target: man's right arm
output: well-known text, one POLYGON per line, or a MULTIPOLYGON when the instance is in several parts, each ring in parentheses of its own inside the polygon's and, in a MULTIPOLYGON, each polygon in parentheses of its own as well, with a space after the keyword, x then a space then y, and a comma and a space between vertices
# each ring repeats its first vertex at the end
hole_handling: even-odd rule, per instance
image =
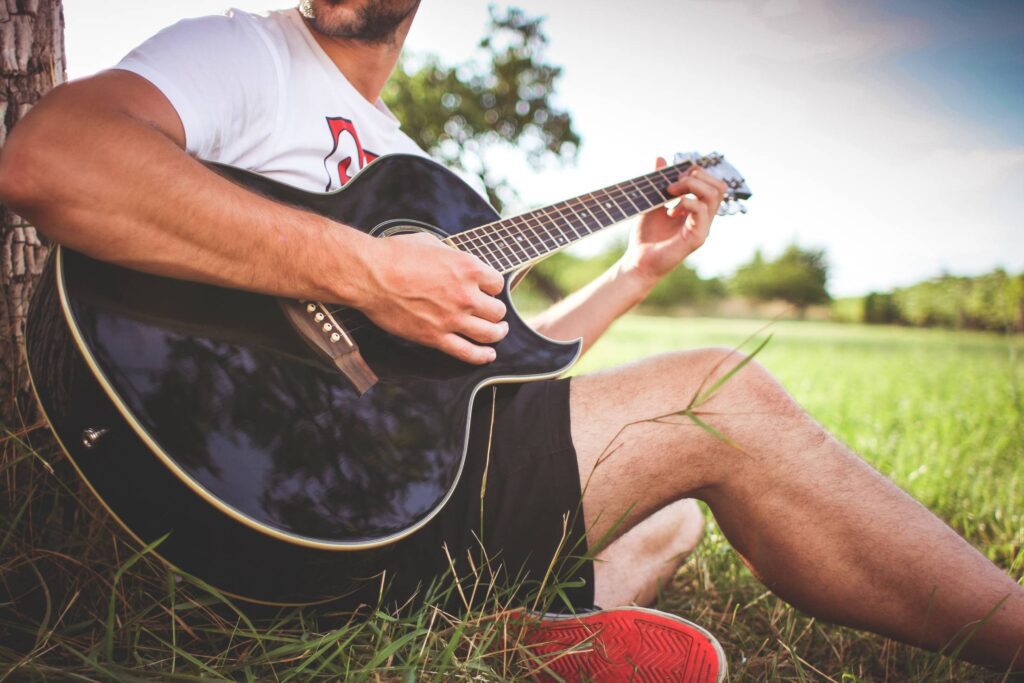
POLYGON ((140 76, 124 71, 112 71, 59 87, 41 100, 13 130, 0 156, 0 199, 54 240, 98 259, 157 274, 288 297, 343 303, 360 309, 384 329, 475 364, 493 360, 493 350, 479 344, 497 341, 506 333, 503 304, 494 297, 502 288, 502 276, 469 254, 450 249, 432 237, 414 236, 377 239, 326 218, 265 199, 210 171, 184 152, 185 133, 177 113, 160 91, 140 76))

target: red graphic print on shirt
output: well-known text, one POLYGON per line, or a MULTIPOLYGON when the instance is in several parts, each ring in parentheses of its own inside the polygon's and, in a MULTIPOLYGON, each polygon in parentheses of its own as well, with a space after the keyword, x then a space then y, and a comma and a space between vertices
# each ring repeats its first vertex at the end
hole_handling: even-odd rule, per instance
POLYGON ((335 190, 343 186, 357 171, 380 156, 363 149, 354 125, 351 121, 342 117, 326 117, 333 141, 333 147, 330 153, 325 157, 324 162, 328 178, 325 191, 335 190))

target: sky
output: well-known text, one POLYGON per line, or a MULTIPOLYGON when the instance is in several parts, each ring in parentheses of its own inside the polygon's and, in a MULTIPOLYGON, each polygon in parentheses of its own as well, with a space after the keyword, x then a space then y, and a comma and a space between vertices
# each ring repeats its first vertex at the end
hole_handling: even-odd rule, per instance
MULTIPOLYGON (((721 152, 744 175, 754 194, 747 215, 716 218, 709 241, 688 260, 705 276, 728 274, 758 249, 772 257, 791 243, 826 249, 831 267, 830 290, 837 297, 906 285, 943 273, 976 274, 1000 267, 1019 273, 1024 267, 1024 2, 973 0, 653 0, 611 1, 605 0, 521 0, 515 4, 543 21, 550 42, 544 58, 563 68, 555 101, 570 112, 583 141, 576 165, 533 170, 512 149, 493 156, 529 208, 568 198, 649 171, 656 156, 682 151, 721 152)), ((230 6, 256 12, 287 5, 265 0, 178 0, 173 3, 64 0, 69 78, 83 77, 114 64, 132 47, 179 18, 219 13, 230 6)), ((448 64, 472 60, 487 23, 486 3, 423 0, 405 49, 436 54, 448 64)), ((584 255, 604 246, 604 238, 593 237, 578 248, 584 255)))

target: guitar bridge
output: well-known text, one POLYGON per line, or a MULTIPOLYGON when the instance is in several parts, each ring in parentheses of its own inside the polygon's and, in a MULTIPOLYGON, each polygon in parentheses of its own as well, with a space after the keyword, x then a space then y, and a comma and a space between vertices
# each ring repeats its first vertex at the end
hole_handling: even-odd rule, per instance
POLYGON ((380 380, 363 358, 356 343, 349 332, 339 323, 325 306, 318 302, 279 298, 278 301, 286 317, 300 335, 312 348, 332 362, 351 383, 361 396, 380 380))

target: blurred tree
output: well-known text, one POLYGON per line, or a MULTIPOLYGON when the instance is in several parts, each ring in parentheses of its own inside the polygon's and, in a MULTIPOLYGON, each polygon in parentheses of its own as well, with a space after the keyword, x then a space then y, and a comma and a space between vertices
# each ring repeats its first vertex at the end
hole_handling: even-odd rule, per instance
POLYGON ((953 276, 948 274, 904 288, 895 289, 891 296, 901 321, 917 326, 937 326, 957 328, 985 329, 995 331, 1024 331, 1024 273, 1013 277, 1001 268, 990 273, 972 277, 953 276))
POLYGON ((803 249, 792 243, 778 258, 772 261, 766 261, 760 251, 756 251, 750 262, 739 267, 729 283, 732 290, 737 294, 764 301, 780 299, 793 304, 803 311, 808 306, 831 301, 826 286, 828 275, 828 267, 824 250, 803 249))
POLYGON ((543 53, 548 41, 541 27, 542 18, 529 18, 522 10, 511 8, 502 12, 491 6, 489 30, 479 44, 484 61, 469 61, 455 65, 442 65, 435 55, 411 56, 402 60, 381 96, 403 124, 403 129, 436 159, 450 167, 475 175, 480 179, 492 204, 499 210, 517 196, 500 173, 489 166, 486 153, 489 148, 503 144, 521 150, 530 164, 537 168, 547 161, 555 159, 564 163, 574 161, 581 140, 573 128, 570 114, 554 105, 555 83, 562 69, 546 62, 543 53))
POLYGON ((863 299, 863 310, 862 321, 871 324, 894 324, 902 322, 900 311, 891 293, 882 293, 872 292, 863 299))
MULTIPOLYGON (((581 287, 600 275, 609 268, 621 257, 625 247, 625 240, 620 240, 597 254, 584 258, 565 252, 560 252, 538 264, 517 292, 517 301, 522 301, 525 306, 535 308, 559 299, 581 287)), ((649 294, 642 304, 644 308, 665 311, 685 305, 702 305, 724 297, 726 293, 724 284, 717 278, 703 279, 689 264, 683 263, 664 277, 649 294)))

